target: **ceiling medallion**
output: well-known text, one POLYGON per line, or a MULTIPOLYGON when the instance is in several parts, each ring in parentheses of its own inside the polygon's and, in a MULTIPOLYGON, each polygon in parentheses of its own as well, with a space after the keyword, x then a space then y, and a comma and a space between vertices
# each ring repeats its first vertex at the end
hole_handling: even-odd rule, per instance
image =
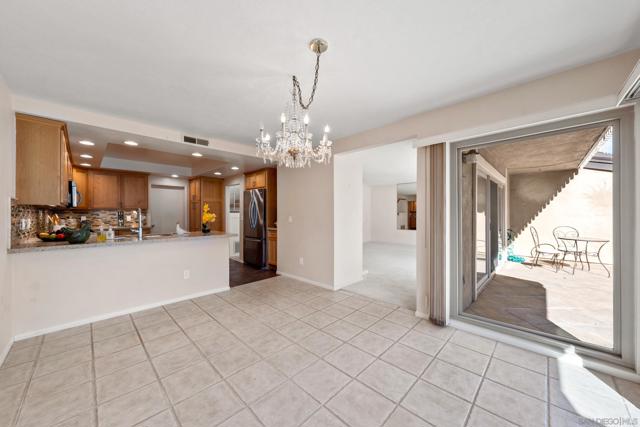
POLYGON ((309 107, 313 101, 318 82, 320 55, 327 50, 328 44, 325 40, 317 38, 310 41, 309 49, 316 54, 315 76, 311 93, 307 102, 303 103, 300 85, 295 75, 291 78, 293 85, 290 100, 285 111, 280 115, 281 127, 275 134, 276 143, 273 148, 271 144, 271 136, 264 132, 264 128, 260 128, 260 136, 256 138, 257 154, 266 161, 277 162, 279 167, 298 168, 310 166, 311 160, 321 164, 330 163, 332 152, 332 141, 328 140, 329 126, 325 125, 323 137, 314 149, 312 135, 308 130, 310 119, 308 113, 309 107))

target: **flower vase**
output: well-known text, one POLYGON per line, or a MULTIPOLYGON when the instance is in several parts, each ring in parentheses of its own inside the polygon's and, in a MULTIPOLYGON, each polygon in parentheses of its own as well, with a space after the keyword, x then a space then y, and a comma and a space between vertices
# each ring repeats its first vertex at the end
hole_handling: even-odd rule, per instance
POLYGON ((209 233, 211 231, 209 227, 208 223, 204 223, 203 225, 202 223, 202 233, 209 233))

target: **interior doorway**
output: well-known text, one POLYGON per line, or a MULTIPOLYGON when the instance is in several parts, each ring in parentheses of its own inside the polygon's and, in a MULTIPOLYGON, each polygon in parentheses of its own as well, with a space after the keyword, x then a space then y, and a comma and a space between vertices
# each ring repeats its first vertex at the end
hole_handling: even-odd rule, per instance
POLYGON ((166 234, 175 233, 177 223, 184 229, 189 229, 186 223, 185 200, 185 188, 181 186, 162 185, 152 184, 150 189, 149 198, 149 206, 153 234, 166 234))
POLYGON ((226 216, 226 232, 235 235, 229 239, 229 253, 231 258, 239 259, 240 253, 240 234, 241 188, 239 184, 225 186, 226 216))
POLYGON ((335 251, 334 255, 336 274, 334 279, 337 287, 373 299, 411 310, 416 310, 416 263, 417 213, 417 150, 410 140, 360 151, 336 155, 334 166, 334 225, 335 251))

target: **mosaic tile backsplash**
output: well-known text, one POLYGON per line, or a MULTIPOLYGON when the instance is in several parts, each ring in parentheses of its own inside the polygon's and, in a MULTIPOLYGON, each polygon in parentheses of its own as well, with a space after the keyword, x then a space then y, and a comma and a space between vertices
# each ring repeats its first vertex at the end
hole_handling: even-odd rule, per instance
MULTIPOLYGON (((97 228, 102 224, 106 229, 110 225, 114 227, 118 225, 117 216, 117 210, 87 210, 51 209, 27 205, 17 205, 13 204, 11 210, 11 236, 12 244, 35 238, 40 231, 49 231, 52 227, 51 217, 55 214, 59 215, 61 225, 65 225, 69 227, 76 228, 80 226, 81 218, 83 216, 92 223, 92 227, 97 228)), ((124 227, 132 227, 137 223, 134 221, 126 221, 126 216, 132 213, 129 211, 124 211, 125 215, 124 227)), ((144 224, 146 227, 146 210, 143 210, 144 224)))

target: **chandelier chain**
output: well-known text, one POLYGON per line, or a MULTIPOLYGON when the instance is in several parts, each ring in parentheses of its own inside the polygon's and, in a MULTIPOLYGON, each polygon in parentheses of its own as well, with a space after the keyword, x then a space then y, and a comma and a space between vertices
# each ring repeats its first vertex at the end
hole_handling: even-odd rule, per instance
POLYGON ((298 96, 298 101, 301 107, 305 110, 307 110, 313 101, 317 86, 319 74, 320 53, 316 53, 315 75, 312 90, 308 102, 305 104, 302 99, 302 93, 299 82, 295 74, 293 77, 294 95, 296 91, 298 96))

